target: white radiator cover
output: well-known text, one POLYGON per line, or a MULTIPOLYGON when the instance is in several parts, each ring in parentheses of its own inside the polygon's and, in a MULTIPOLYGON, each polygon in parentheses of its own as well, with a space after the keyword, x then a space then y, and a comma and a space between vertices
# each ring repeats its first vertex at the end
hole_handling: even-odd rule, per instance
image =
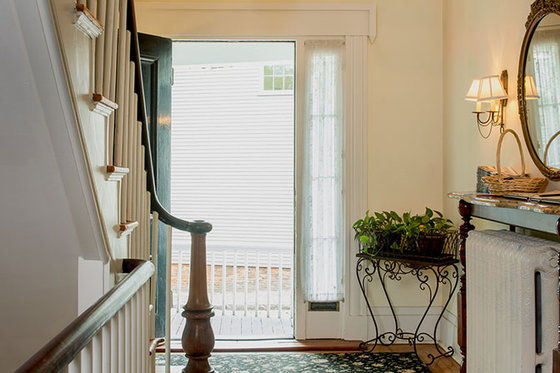
POLYGON ((467 240, 466 252, 467 282, 467 338, 468 372, 476 373, 535 372, 536 366, 541 364, 542 372, 552 372, 552 350, 557 347, 558 339, 559 305, 558 300, 558 253, 560 246, 556 243, 507 231, 471 231, 467 240), (541 278, 542 300, 542 353, 536 353, 535 280, 535 272, 540 272, 541 278))

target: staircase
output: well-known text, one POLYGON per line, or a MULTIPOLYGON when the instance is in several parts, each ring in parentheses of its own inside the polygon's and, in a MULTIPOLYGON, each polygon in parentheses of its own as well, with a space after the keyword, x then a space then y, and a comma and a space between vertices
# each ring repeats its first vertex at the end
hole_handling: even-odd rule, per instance
POLYGON ((188 222, 173 216, 163 208, 157 197, 149 141, 133 0, 38 0, 50 14, 43 14, 55 37, 73 116, 76 134, 83 153, 83 160, 101 229, 99 233, 105 248, 105 258, 91 258, 107 260, 112 284, 106 293, 24 364, 17 372, 59 371, 78 372, 154 372, 154 330, 156 277, 154 262, 157 258, 157 225, 151 222, 159 220, 173 228, 189 232, 192 240, 189 298, 182 314, 186 320, 181 342, 189 360, 184 372, 212 372, 208 359, 214 345, 214 337, 210 322, 213 312, 208 300, 206 278, 206 235, 213 227, 204 221, 188 222))

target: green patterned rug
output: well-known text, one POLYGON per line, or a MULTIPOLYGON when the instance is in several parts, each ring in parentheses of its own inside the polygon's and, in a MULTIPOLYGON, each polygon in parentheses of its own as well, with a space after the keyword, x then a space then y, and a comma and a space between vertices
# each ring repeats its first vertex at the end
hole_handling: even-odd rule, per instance
MULTIPOLYGON (((210 363, 215 369, 217 373, 250 373, 254 372, 265 373, 291 372, 320 373, 359 373, 363 372, 374 373, 427 373, 431 371, 412 353, 377 353, 373 354, 351 353, 214 353, 210 359, 210 363)), ((171 357, 171 367, 186 366, 187 360, 183 354, 173 353, 171 357)), ((158 354, 156 358, 156 365, 165 365, 165 355, 158 354)))

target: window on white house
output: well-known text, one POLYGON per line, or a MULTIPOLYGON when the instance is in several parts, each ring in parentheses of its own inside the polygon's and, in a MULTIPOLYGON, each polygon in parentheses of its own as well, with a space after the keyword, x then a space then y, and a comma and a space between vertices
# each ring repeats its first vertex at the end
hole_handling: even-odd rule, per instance
POLYGON ((294 68, 293 63, 289 64, 267 64, 263 66, 263 90, 266 91, 275 92, 279 91, 284 92, 288 91, 289 92, 293 91, 294 87, 294 68))

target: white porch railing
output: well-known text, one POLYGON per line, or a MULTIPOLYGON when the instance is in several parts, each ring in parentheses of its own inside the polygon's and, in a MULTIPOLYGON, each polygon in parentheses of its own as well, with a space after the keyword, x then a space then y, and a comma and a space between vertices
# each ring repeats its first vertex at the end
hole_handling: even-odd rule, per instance
MULTIPOLYGON (((217 337, 231 336, 248 338, 261 336, 274 337, 282 337, 291 336, 292 321, 293 307, 293 253, 287 250, 282 251, 266 249, 257 250, 245 249, 209 249, 207 257, 207 278, 210 300, 214 307, 215 316, 213 320, 217 337), (241 328, 241 324, 249 322, 248 318, 260 319, 264 327, 241 328), (220 328, 221 319, 226 316, 235 323, 237 319, 240 327, 220 328), (283 320, 283 327, 266 328, 269 319, 283 320)), ((172 285, 174 314, 179 315, 188 295, 188 281, 190 249, 173 251, 172 270, 172 285)), ((172 318, 181 324, 182 318, 172 318)), ((178 324, 171 329, 181 330, 178 324)))

